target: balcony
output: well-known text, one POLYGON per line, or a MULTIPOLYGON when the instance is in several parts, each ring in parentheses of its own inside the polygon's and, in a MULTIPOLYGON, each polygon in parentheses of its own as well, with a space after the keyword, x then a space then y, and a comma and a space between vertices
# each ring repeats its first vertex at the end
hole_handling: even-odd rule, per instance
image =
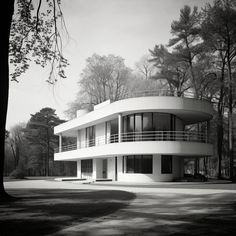
POLYGON ((64 152, 81 149, 87 149, 93 147, 116 143, 135 142, 144 142, 157 141, 161 142, 165 141, 178 142, 188 142, 205 143, 209 143, 208 137, 207 137, 206 133, 204 133, 193 131, 146 131, 144 132, 137 132, 121 133, 120 142, 119 141, 119 135, 117 134, 112 135, 108 136, 100 136, 92 140, 83 141, 78 143, 78 146, 76 143, 68 145, 65 145, 60 148, 55 148, 55 153, 64 152))

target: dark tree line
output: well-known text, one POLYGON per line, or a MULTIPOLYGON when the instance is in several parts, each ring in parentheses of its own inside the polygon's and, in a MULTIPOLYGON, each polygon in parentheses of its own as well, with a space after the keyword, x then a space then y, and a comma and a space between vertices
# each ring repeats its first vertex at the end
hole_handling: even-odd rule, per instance
POLYGON ((232 180, 234 175, 234 168, 233 164, 234 160, 233 146, 236 145, 233 139, 235 117, 234 113, 236 98, 236 58, 236 2, 229 0, 217 0, 212 4, 207 4, 200 12, 195 6, 192 10, 189 6, 184 6, 180 11, 180 19, 172 22, 171 29, 172 37, 166 47, 163 45, 157 45, 150 51, 152 58, 150 61, 158 68, 158 72, 151 78, 166 81, 166 86, 171 90, 173 94, 180 96, 189 90, 197 99, 207 99, 212 102, 216 111, 213 121, 212 127, 215 127, 216 132, 213 140, 216 144, 218 159, 218 177, 222 178, 222 160, 223 156, 227 158, 229 163, 230 177, 232 180))
MULTIPOLYGON (((5 167, 5 175, 11 175, 9 176, 20 178, 24 176, 76 176, 76 165, 72 162, 58 162, 54 161, 54 149, 58 147, 58 137, 52 133, 55 126, 65 122, 65 120, 61 120, 56 114, 54 109, 48 108, 44 108, 32 115, 29 121, 25 124, 19 124, 15 126, 9 131, 7 133, 5 154, 6 158, 5 167)), ((66 144, 69 144, 72 140, 68 139, 62 141, 66 144)))

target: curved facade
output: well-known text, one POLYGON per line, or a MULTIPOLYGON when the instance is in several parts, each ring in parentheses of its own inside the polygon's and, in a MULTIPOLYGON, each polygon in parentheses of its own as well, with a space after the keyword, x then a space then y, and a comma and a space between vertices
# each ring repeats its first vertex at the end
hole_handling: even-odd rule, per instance
POLYGON ((142 97, 125 99, 112 103, 107 101, 94 107, 94 111, 90 112, 78 112, 80 116, 72 120, 55 127, 54 133, 59 135, 59 147, 55 154, 55 160, 77 161, 77 170, 78 178, 107 179, 122 181, 149 182, 150 181, 170 181, 182 178, 184 173, 183 168, 183 157, 195 157, 208 156, 212 155, 213 150, 212 146, 209 142, 206 130, 201 132, 191 131, 186 131, 184 126, 192 124, 209 121, 212 117, 213 113, 213 108, 209 102, 190 98, 153 96, 154 97, 142 97), (65 145, 62 142, 62 136, 76 137, 76 143, 65 145))

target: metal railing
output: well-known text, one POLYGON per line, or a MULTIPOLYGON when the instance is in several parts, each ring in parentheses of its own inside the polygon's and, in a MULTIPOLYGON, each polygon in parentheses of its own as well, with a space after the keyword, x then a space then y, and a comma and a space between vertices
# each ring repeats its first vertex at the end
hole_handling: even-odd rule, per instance
POLYGON ((159 89, 155 90, 145 90, 130 92, 125 93, 122 98, 118 99, 120 100, 128 98, 142 97, 155 96, 169 96, 180 97, 193 98, 201 100, 208 100, 209 102, 209 98, 205 97, 207 96, 202 96, 198 98, 197 98, 193 92, 189 91, 180 92, 178 91, 173 91, 166 89, 159 89))
MULTIPOLYGON (((206 133, 193 131, 144 131, 142 132, 133 132, 121 133, 120 140, 120 142, 134 142, 153 141, 176 141, 193 142, 208 143, 208 141, 206 133)), ((95 146, 99 146, 107 144, 115 143, 119 143, 119 137, 118 133, 113 135, 107 135, 96 137, 95 139, 89 140, 84 141, 68 145, 62 146, 60 152, 70 151, 73 150, 92 147, 95 146)), ((57 153, 59 152, 59 148, 56 148, 55 151, 57 153)))

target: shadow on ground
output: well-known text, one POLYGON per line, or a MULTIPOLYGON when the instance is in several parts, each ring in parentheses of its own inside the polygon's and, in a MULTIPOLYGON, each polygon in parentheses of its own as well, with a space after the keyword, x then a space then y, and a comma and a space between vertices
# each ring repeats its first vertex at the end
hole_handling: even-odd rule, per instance
POLYGON ((235 194, 214 194, 196 195, 184 194, 162 193, 155 194, 137 194, 137 197, 129 206, 109 215, 97 219, 92 221, 74 225, 54 234, 54 236, 64 235, 75 236, 81 235, 86 236, 123 235, 142 236, 146 235, 151 236, 195 236, 199 235, 210 236, 216 236, 221 235, 226 236, 234 235, 236 231, 236 203, 235 194))
POLYGON ((52 189, 53 190, 39 189, 19 189, 15 190, 9 190, 9 193, 21 198, 13 202, 6 202, 0 203, 0 236, 25 236, 29 235, 34 236, 51 234, 57 231, 59 231, 67 227, 76 222, 76 224, 82 223, 93 220, 99 217, 108 215, 122 208, 127 207, 130 201, 135 198, 135 194, 123 191, 113 190, 95 191, 97 190, 68 190, 62 189, 58 190, 52 189))

